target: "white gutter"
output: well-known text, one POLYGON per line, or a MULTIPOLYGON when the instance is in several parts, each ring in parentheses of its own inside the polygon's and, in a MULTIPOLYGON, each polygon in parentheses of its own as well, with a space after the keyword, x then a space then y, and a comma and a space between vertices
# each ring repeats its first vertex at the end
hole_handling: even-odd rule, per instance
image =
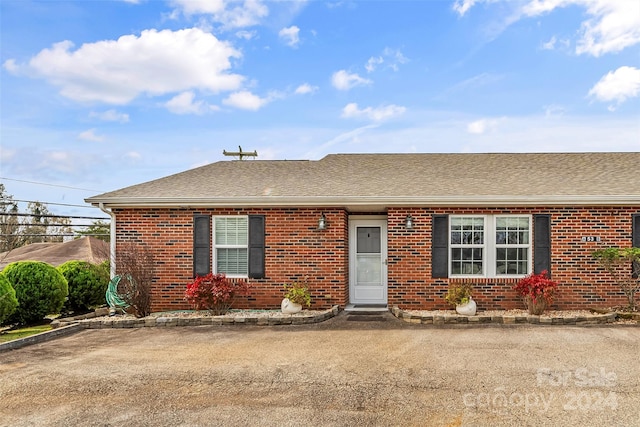
POLYGON ((116 218, 115 214, 110 210, 104 207, 104 203, 100 202, 99 205, 99 209, 111 217, 110 230, 110 278, 113 278, 116 274, 116 218))
POLYGON ((301 197, 279 196, 224 198, 219 197, 211 198, 112 198, 101 201, 93 200, 101 205, 107 203, 111 208, 116 207, 128 208, 135 207, 171 207, 186 208, 209 207, 239 207, 332 206, 370 206, 393 207, 415 207, 444 206, 451 207, 472 206, 476 207, 483 206, 634 206, 640 205, 640 195, 632 194, 625 195, 553 195, 513 196, 487 195, 477 196, 439 196, 427 197, 403 196, 399 197, 353 196, 307 196, 301 197))

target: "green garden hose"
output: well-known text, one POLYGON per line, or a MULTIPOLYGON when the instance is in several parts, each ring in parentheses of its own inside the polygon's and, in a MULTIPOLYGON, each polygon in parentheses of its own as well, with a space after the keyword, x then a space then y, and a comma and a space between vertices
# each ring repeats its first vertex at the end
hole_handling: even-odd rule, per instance
POLYGON ((108 288, 105 295, 107 302, 110 308, 110 314, 115 314, 116 310, 120 309, 123 310, 130 306, 122 299, 118 293, 118 285, 121 279, 121 276, 117 275, 109 282, 108 288))

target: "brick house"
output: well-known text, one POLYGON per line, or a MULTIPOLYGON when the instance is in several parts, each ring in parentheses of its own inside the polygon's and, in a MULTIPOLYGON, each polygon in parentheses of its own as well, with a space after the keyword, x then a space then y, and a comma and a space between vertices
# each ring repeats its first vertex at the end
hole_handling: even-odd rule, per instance
POLYGON ((117 269, 118 245, 132 240, 152 249, 157 265, 152 304, 153 311, 189 308, 183 299, 186 284, 197 274, 219 272, 249 281, 252 295, 237 302, 241 307, 279 308, 283 284, 305 280, 312 291, 312 308, 354 304, 397 305, 405 309, 448 308, 443 298, 450 283, 472 282, 479 310, 524 307, 512 288, 520 277, 547 269, 561 287, 554 308, 574 309, 625 304, 624 295, 591 258, 593 250, 611 246, 640 246, 640 153, 563 153, 555 154, 335 154, 316 161, 223 161, 86 199, 112 215, 112 249, 117 269))

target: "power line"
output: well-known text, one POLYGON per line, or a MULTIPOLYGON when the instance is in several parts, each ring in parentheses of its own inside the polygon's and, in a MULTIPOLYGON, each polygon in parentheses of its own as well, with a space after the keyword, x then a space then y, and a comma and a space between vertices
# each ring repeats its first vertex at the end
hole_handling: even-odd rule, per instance
POLYGON ((106 220, 110 220, 110 218, 102 217, 78 216, 56 215, 48 214, 44 214, 38 215, 40 214, 20 213, 2 213, 0 215, 5 216, 31 217, 51 218, 74 219, 83 219, 106 220))
MULTIPOLYGON (((65 206, 70 207, 75 207, 88 208, 97 209, 93 206, 89 205, 67 204, 62 203, 44 202, 28 200, 22 200, 12 199, 12 201, 26 203, 41 203, 47 205, 65 206)), ((9 203, 4 203, 7 204, 11 204, 9 203)))
POLYGON ((102 190, 88 189, 76 187, 61 185, 46 183, 32 181, 26 180, 8 178, 4 177, 0 177, 0 179, 5 180, 26 183, 40 185, 49 186, 53 187, 64 188, 82 191, 95 192, 99 193, 100 192, 106 192, 102 190))
MULTIPOLYGON (((109 236, 110 234, 93 233, 91 234, 20 234, 19 237, 25 236, 32 237, 67 237, 90 236, 109 236)), ((0 234, 0 236, 15 236, 17 235, 7 234, 0 234)))
MULTIPOLYGON (((23 227, 100 227, 95 224, 37 224, 39 223, 31 224, 13 224, 7 223, 2 226, 23 227)), ((104 227, 107 227, 111 224, 104 224, 104 227)))

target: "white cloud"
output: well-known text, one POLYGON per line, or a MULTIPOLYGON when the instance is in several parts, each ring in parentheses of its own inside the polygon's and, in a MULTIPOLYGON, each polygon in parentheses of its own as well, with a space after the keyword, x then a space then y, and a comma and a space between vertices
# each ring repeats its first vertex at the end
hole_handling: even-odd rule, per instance
POLYGON ((500 122, 504 120, 504 118, 498 119, 483 119, 477 120, 467 124, 467 132, 471 134, 480 135, 488 132, 492 132, 496 130, 500 122))
MULTIPOLYGON (((549 13, 556 9, 575 5, 584 8, 589 18, 582 22, 578 33, 579 37, 576 44, 576 54, 587 54, 597 57, 603 54, 618 52, 628 47, 640 43, 640 2, 633 0, 527 0, 512 16, 508 16, 503 24, 502 29, 524 17, 535 17, 549 13)), ((470 8, 479 3, 497 3, 499 0, 457 0, 452 8, 462 17, 470 8)), ((510 1, 502 0, 503 4, 518 5, 510 1)))
POLYGON ((400 64, 406 64, 409 60, 404 56, 400 50, 393 49, 386 46, 381 55, 375 56, 370 57, 365 65, 365 68, 368 73, 375 71, 378 67, 380 65, 384 63, 387 64, 385 68, 389 68, 394 71, 398 71, 400 64))
POLYGON ((554 36, 552 36, 552 37, 549 41, 542 44, 542 49, 545 50, 553 50, 557 41, 556 37, 554 36))
POLYGON ((609 109, 614 111, 615 107, 630 98, 637 97, 640 92, 640 69, 628 66, 623 66, 614 71, 611 71, 604 76, 593 86, 589 92, 589 96, 595 97, 598 101, 607 102, 616 101, 615 105, 610 105, 609 109))
POLYGON ((382 64, 385 60, 380 56, 376 57, 370 57, 365 66, 366 71, 370 73, 374 71, 378 65, 382 64))
POLYGON ((222 102, 227 105, 240 109, 255 111, 259 110, 263 106, 269 102, 269 98, 260 98, 259 96, 255 95, 248 91, 241 91, 230 94, 226 99, 225 98, 222 102))
POLYGON ((256 31, 254 31, 240 30, 235 33, 236 37, 241 38, 239 39, 249 40, 253 39, 256 35, 256 31))
POLYGON ((240 86, 244 78, 240 75, 228 73, 231 58, 238 58, 242 55, 228 43, 220 41, 213 35, 196 28, 175 31, 165 30, 144 30, 139 37, 132 35, 121 36, 118 40, 104 41, 82 45, 79 49, 72 51, 73 43, 66 41, 54 44, 52 48, 43 50, 30 60, 25 69, 59 87, 61 95, 77 101, 97 101, 112 104, 126 104, 143 93, 154 96, 197 88, 214 92, 235 90, 240 86))
POLYGON ((0 163, 8 164, 15 156, 17 152, 17 150, 13 149, 9 149, 0 145, 0 163))
POLYGON ((525 14, 529 16, 537 16, 544 13, 549 12, 558 7, 563 7, 571 4, 575 4, 585 7, 591 18, 581 23, 580 36, 576 48, 576 54, 586 53, 597 57, 606 53, 617 52, 640 42, 640 2, 632 0, 538 0, 529 2, 524 9, 525 14))
POLYGON ((372 81, 368 79, 360 77, 358 74, 353 73, 349 73, 345 70, 339 70, 332 75, 332 83, 335 88, 339 90, 348 90, 356 86, 367 85, 372 83, 372 81))
POLYGON ((195 95, 192 91, 187 91, 177 95, 163 105, 174 114, 195 114, 200 115, 205 113, 205 112, 217 109, 216 107, 210 106, 202 100, 196 101, 194 103, 195 95))
POLYGON ((106 137, 96 134, 96 130, 97 129, 94 128, 90 129, 80 133, 77 137, 79 140, 95 142, 99 142, 103 141, 106 137))
POLYGON ((135 151, 130 151, 124 154, 125 159, 126 158, 132 160, 138 160, 142 158, 142 156, 139 152, 135 151))
POLYGON ((88 115, 92 118, 96 118, 103 121, 112 122, 116 122, 125 123, 129 122, 129 115, 125 113, 121 113, 114 109, 112 109, 102 112, 92 112, 88 115))
POLYGON ((310 150, 303 154, 302 158, 313 159, 318 159, 323 157, 331 152, 331 147, 336 145, 349 146, 362 143, 361 137, 366 134, 366 132, 379 126, 378 124, 370 124, 345 132, 343 132, 327 141, 322 142, 320 141, 316 144, 310 150))
POLYGON ((401 51, 393 49, 387 47, 383 50, 383 54, 387 59, 388 66, 395 71, 398 71, 399 67, 399 64, 405 64, 410 60, 403 55, 401 51))
POLYGON ((566 110, 563 106, 555 104, 551 104, 551 105, 544 106, 545 116, 547 118, 556 118, 561 117, 565 114, 566 110))
POLYGON ((19 68, 14 59, 7 59, 3 64, 3 68, 4 68, 9 72, 13 74, 18 74, 19 70, 19 68))
POLYGON ((299 37, 299 33, 300 29, 296 26, 292 26, 290 27, 281 29, 278 34, 281 39, 290 47, 297 47, 300 41, 299 37))
POLYGON ((460 16, 464 16, 469 9, 476 3, 476 0, 456 0, 456 1, 453 6, 453 8, 460 16))
POLYGON ((357 103, 348 103, 343 109, 341 117, 346 118, 365 118, 377 122, 389 119, 393 117, 401 115, 406 111, 405 107, 394 105, 381 106, 377 108, 368 107, 361 109, 359 108, 357 103))
POLYGON ((303 95, 305 94, 316 93, 319 88, 316 86, 312 86, 308 83, 304 83, 296 88, 295 90, 295 94, 303 95))
POLYGON ((172 0, 171 4, 176 8, 172 14, 175 19, 181 13, 186 16, 199 15, 205 15, 215 22, 222 24, 224 29, 232 29, 253 26, 259 24, 269 13, 268 8, 259 0, 230 1, 218 0, 172 0))
POLYGON ((557 39, 557 37, 556 36, 552 36, 550 40, 541 44, 541 49, 546 50, 554 50, 558 48, 558 47, 563 48, 568 48, 570 45, 570 41, 565 39, 557 39))
POLYGON ((39 160, 38 164, 34 167, 37 169, 46 169, 50 168, 55 171, 66 173, 74 173, 78 172, 78 169, 83 167, 77 164, 77 163, 83 155, 76 155, 76 154, 64 151, 46 151, 39 160))
POLYGON ((223 12, 225 9, 225 0, 172 0, 170 4, 187 16, 202 14, 217 14, 223 12))

